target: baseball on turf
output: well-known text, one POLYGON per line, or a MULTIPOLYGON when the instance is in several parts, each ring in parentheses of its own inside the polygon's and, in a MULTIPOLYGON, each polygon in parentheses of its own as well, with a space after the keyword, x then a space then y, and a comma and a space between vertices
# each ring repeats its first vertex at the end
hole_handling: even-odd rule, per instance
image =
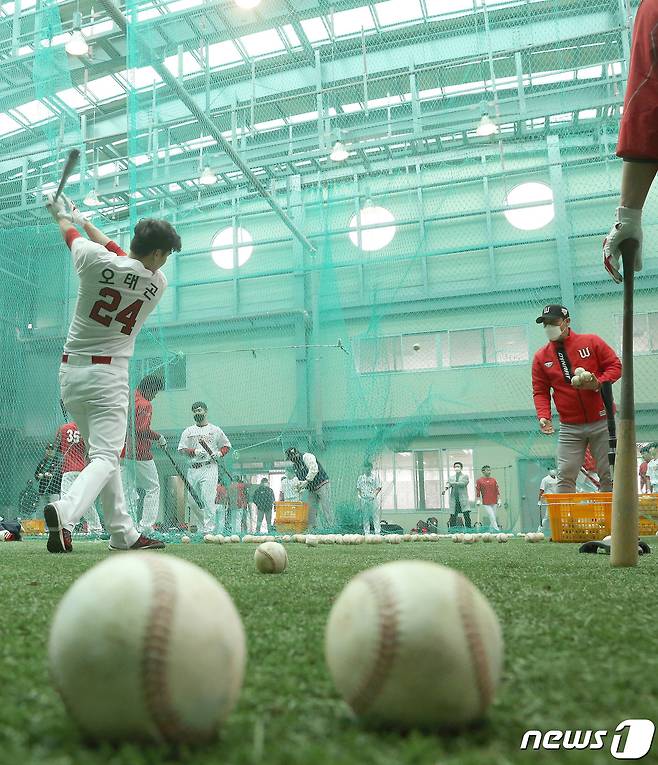
POLYGON ((277 542, 265 542, 256 549, 254 557, 257 570, 262 573, 281 573, 286 569, 288 561, 287 551, 283 545, 277 542))
POLYGON ((197 743, 213 739, 237 701, 242 686, 246 655, 246 643, 242 622, 233 601, 217 580, 195 565, 175 557, 138 553, 108 558, 79 577, 59 603, 51 626, 48 650, 51 677, 70 714, 89 738, 114 741, 141 740, 197 743))
POLYGON ((488 601, 468 579, 455 570, 428 561, 397 561, 364 571, 352 579, 339 595, 330 613, 325 634, 325 654, 330 674, 338 691, 356 714, 368 722, 402 728, 443 728, 458 727, 481 718, 493 699, 501 674, 503 659, 503 641, 498 620, 488 601))
POLYGON ((190 536, 184 535, 181 537, 181 543, 188 544, 191 542, 190 536))

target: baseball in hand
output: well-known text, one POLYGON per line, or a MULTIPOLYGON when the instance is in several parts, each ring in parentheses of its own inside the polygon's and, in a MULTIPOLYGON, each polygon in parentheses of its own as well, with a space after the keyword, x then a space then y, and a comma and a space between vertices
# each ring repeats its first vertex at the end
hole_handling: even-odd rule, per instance
POLYGON ((287 568, 288 560, 287 552, 284 546, 277 542, 270 541, 259 545, 255 552, 255 564, 258 571, 262 573, 281 573, 287 568))
POLYGON ((193 564, 172 556, 154 556, 147 553, 134 553, 107 559, 78 578, 59 603, 51 628, 48 649, 51 677, 69 712, 86 735, 95 740, 140 740, 196 743, 212 740, 237 701, 243 681, 246 652, 246 641, 241 619, 231 598, 217 580, 193 564))
POLYGON ((356 714, 368 722, 400 728, 448 728, 461 726, 481 718, 492 701, 501 676, 503 660, 503 640, 498 619, 488 601, 468 579, 455 570, 428 561, 395 561, 360 573, 347 584, 333 605, 326 628, 325 654, 330 674, 338 691, 356 714))

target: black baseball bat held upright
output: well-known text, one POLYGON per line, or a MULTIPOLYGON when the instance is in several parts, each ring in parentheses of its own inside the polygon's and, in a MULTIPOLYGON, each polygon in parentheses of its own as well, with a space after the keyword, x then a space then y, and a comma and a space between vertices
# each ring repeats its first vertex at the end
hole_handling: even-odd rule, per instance
POLYGON ((639 244, 636 240, 628 240, 621 245, 623 269, 622 369, 617 446, 615 461, 616 465, 612 501, 612 540, 610 562, 613 567, 630 567, 638 564, 638 548, 639 520, 637 486, 637 455, 634 398, 633 337, 634 269, 635 255, 639 244))
POLYGON ((616 425, 614 411, 614 402, 611 382, 603 382, 600 387, 600 392, 605 406, 609 439, 608 459, 614 479, 614 469, 616 458, 617 444, 616 425))
POLYGON ((61 179, 54 198, 57 200, 61 194, 70 176, 77 165, 80 157, 80 151, 77 149, 72 149, 69 153, 63 169, 61 179))
POLYGON ((180 468, 166 447, 162 447, 163 451, 171 463, 178 476, 182 479, 185 486, 200 510, 204 510, 204 505, 180 468))

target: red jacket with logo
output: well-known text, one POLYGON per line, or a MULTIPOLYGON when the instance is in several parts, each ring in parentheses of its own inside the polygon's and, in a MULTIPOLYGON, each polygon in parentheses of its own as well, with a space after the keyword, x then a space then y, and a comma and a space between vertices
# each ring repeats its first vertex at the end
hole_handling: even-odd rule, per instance
MULTIPOLYGON (((606 417, 605 407, 599 391, 576 389, 565 379, 556 353, 557 343, 549 342, 536 352, 533 360, 532 373, 533 398, 538 418, 551 419, 551 390, 560 421, 567 424, 581 424, 594 422, 606 417)), ((600 383, 617 381, 621 376, 621 362, 612 348, 599 336, 592 334, 580 334, 570 331, 563 343, 565 351, 570 361, 572 374, 579 367, 591 372, 596 376, 600 383)))

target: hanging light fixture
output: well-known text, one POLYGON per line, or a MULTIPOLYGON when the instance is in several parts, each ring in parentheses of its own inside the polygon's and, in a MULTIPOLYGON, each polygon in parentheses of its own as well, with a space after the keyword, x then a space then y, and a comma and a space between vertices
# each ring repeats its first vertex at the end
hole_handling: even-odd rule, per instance
POLYGON ((201 185, 208 186, 214 185, 218 182, 218 178, 216 174, 212 171, 210 167, 206 165, 203 170, 199 178, 199 182, 201 185))
POLYGON ((103 203, 98 198, 96 190, 92 188, 85 197, 83 201, 84 204, 89 207, 93 207, 102 206, 103 203))
POLYGON ((235 0, 236 6, 242 9, 247 9, 247 10, 255 8, 260 4, 261 0, 235 0))
POLYGON ((330 155, 330 159, 335 162, 340 162, 344 161, 348 159, 349 155, 343 143, 339 139, 335 143, 330 155))
POLYGON ((479 137, 487 137, 498 133, 498 127, 495 122, 491 119, 487 113, 483 114, 476 130, 476 135, 479 137))
POLYGON ((75 56, 82 56, 87 54, 89 50, 89 47, 81 31, 82 21, 82 14, 77 10, 73 15, 73 31, 70 40, 66 43, 65 48, 66 52, 75 56))

